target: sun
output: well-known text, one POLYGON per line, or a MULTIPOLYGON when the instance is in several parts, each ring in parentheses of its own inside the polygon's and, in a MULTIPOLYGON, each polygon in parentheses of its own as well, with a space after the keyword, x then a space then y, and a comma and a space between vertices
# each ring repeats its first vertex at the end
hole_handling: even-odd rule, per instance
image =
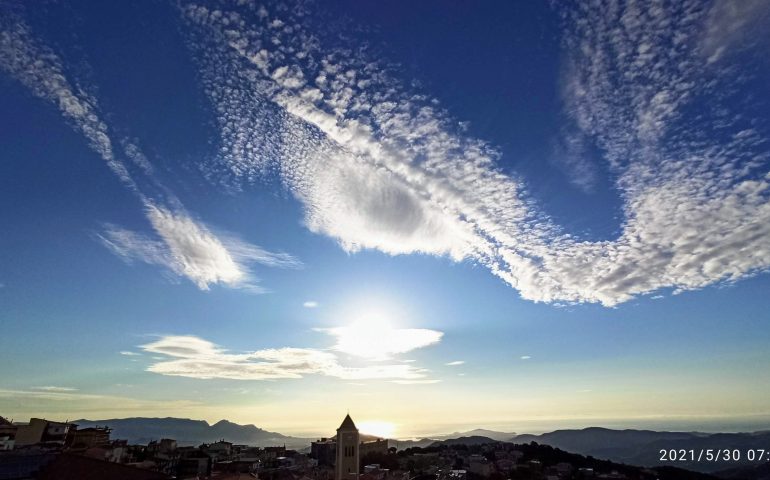
POLYGON ((395 424, 388 422, 374 420, 376 421, 366 421, 358 422, 359 431, 363 434, 373 435, 380 438, 389 439, 393 438, 396 430, 395 424))

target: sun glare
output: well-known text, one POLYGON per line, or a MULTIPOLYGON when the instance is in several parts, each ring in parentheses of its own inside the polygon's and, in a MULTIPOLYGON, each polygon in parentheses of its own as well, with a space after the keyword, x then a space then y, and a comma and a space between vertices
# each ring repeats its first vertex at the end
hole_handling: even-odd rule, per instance
POLYGON ((393 438, 396 430, 395 424, 389 422, 379 421, 363 421, 358 423, 359 431, 363 434, 373 435, 377 437, 389 439, 393 438))
POLYGON ((440 340, 444 333, 438 331, 426 329, 400 329, 394 328, 386 321, 360 321, 344 327, 337 327, 323 330, 337 337, 337 343, 333 348, 337 351, 372 360, 386 360, 395 355, 433 344, 440 340))

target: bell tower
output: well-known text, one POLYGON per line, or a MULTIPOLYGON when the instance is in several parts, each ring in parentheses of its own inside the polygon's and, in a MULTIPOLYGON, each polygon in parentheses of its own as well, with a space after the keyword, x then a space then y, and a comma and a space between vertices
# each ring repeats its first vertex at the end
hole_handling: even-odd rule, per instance
POLYGON ((359 437, 359 431, 348 413, 337 430, 336 451, 335 480, 351 480, 358 477, 359 471, 359 448, 360 444, 359 437))

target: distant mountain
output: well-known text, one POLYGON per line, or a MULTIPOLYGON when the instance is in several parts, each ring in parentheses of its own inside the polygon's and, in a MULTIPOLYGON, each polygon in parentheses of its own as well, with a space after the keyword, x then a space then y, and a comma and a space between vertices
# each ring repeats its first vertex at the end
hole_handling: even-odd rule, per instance
POLYGON ((431 438, 424 438, 420 439, 400 440, 391 440, 389 445, 395 447, 399 450, 404 450, 408 448, 418 447, 421 448, 427 447, 436 442, 438 440, 431 438))
POLYGON ((391 440, 391 446, 395 446, 400 450, 416 447, 424 448, 441 441, 453 440, 470 437, 481 437, 485 438, 487 442, 496 441, 508 441, 517 434, 510 432, 502 432, 484 429, 474 429, 469 431, 438 435, 409 440, 391 440))
MULTIPOLYGON (((317 438, 302 438, 287 436, 280 433, 267 431, 253 425, 241 425, 226 420, 222 420, 212 425, 205 421, 170 417, 161 418, 136 417, 132 418, 96 420, 81 419, 74 422, 82 428, 96 426, 109 426, 112 430, 112 438, 123 439, 135 444, 145 444, 161 438, 173 438, 181 445, 196 445, 213 442, 222 439, 238 444, 244 444, 258 446, 285 445, 289 448, 303 451, 309 449, 310 443, 317 438)), ((438 441, 452 442, 458 438, 469 444, 486 443, 510 438, 515 434, 482 429, 477 429, 464 432, 458 432, 417 440, 390 440, 391 445, 403 449, 416 446, 426 447, 438 441)), ((361 434, 361 441, 370 441, 379 438, 371 435, 361 434)))
POLYGON ((660 450, 693 450, 698 453, 702 449, 739 449, 744 452, 748 449, 764 448, 770 444, 770 432, 709 434, 697 432, 660 432, 645 430, 616 430, 593 427, 580 430, 560 430, 540 435, 517 435, 509 440, 514 443, 524 443, 535 442, 552 446, 563 450, 629 464, 647 466, 674 466, 702 472, 714 472, 725 469, 756 465, 756 462, 749 462, 744 454, 741 461, 728 463, 724 462, 688 461, 660 462, 660 450))
MULTIPOLYGON (((697 432, 662 432, 646 430, 616 430, 594 427, 581 430, 559 430, 539 435, 514 435, 488 430, 478 429, 416 440, 391 440, 391 446, 396 446, 400 450, 413 447, 433 447, 463 444, 471 446, 505 440, 519 444, 537 443, 554 447, 566 451, 620 463, 650 467, 668 467, 673 466, 708 473, 718 472, 725 478, 740 478, 736 475, 749 472, 743 467, 756 467, 756 463, 749 462, 744 454, 741 461, 727 463, 723 462, 660 462, 660 449, 693 450, 698 452, 702 449, 738 449, 745 453, 747 449, 767 448, 770 444, 770 432, 708 434, 697 432)), ((238 444, 261 446, 285 445, 289 448, 305 451, 315 438, 298 438, 264 430, 253 425, 240 425, 223 419, 212 425, 205 421, 176 418, 139 418, 95 420, 80 419, 74 422, 82 428, 93 426, 109 426, 113 431, 112 438, 123 439, 135 444, 146 444, 150 441, 162 438, 174 438, 182 445, 196 445, 223 439, 238 444)), ((750 478, 764 478, 764 470, 760 469, 750 478)))
POLYGON ((480 436, 469 436, 467 437, 462 437, 443 440, 433 442, 430 446, 435 447, 433 446, 446 445, 450 446, 457 445, 467 445, 467 446, 488 444, 497 442, 498 441, 488 437, 480 436))
MULTIPOLYGON (((517 444, 516 449, 521 453, 515 473, 511 471, 511 478, 544 478, 543 468, 563 463, 570 465, 573 470, 572 474, 565 478, 625 478, 641 480, 718 480, 718 477, 709 474, 687 470, 671 466, 654 467, 650 468, 630 465, 595 458, 565 451, 548 445, 532 443, 517 444), (587 476, 583 473, 576 472, 577 469, 589 469, 593 470, 593 475, 587 476)), ((440 452, 449 448, 465 450, 469 453, 479 453, 483 451, 483 445, 474 444, 464 444, 458 439, 454 439, 451 446, 444 441, 425 448, 417 448, 412 450, 412 454, 440 452)), ((740 477, 732 477, 724 480, 747 480, 740 477)), ((752 480, 760 480, 752 476, 752 480)), ((479 439, 484 437, 474 437, 479 439)))
POLYGON ((95 420, 82 419, 74 421, 80 428, 96 426, 109 426, 112 430, 112 438, 129 440, 129 443, 145 444, 152 440, 157 440, 161 438, 172 438, 182 445, 197 445, 201 443, 212 442, 222 439, 238 444, 244 444, 256 446, 264 446, 285 445, 289 448, 303 448, 308 446, 311 439, 300 438, 287 436, 279 433, 266 431, 253 425, 240 425, 226 420, 222 420, 212 425, 205 421, 169 417, 165 418, 151 418, 137 417, 135 418, 95 420))
POLYGON ((667 441, 692 439, 704 434, 681 432, 660 432, 645 430, 615 430, 597 427, 591 427, 580 430, 559 430, 539 435, 533 435, 527 434, 514 436, 508 440, 514 443, 528 443, 532 441, 557 447, 566 450, 578 453, 587 452, 594 456, 609 455, 646 445, 652 442, 663 440, 667 441), (593 455, 598 452, 602 452, 601 455, 593 455))
POLYGON ((517 434, 513 432, 502 432, 484 429, 475 429, 470 431, 460 432, 456 432, 449 434, 432 437, 436 440, 446 440, 464 437, 486 437, 496 441, 508 441, 517 434))

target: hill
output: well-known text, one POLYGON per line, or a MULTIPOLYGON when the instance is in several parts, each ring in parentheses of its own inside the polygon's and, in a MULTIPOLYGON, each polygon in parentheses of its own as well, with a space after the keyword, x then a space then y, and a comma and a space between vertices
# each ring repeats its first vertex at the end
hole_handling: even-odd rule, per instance
MULTIPOLYGON (((534 443, 516 444, 515 448, 521 455, 516 468, 509 471, 499 472, 498 478, 509 478, 519 480, 540 480, 549 475, 547 468, 567 463, 572 473, 564 478, 625 478, 629 480, 717 480, 718 477, 709 474, 697 472, 671 466, 655 467, 649 468, 624 464, 568 452, 551 446, 534 443), (591 473, 578 471, 580 469, 591 469, 591 473)), ((469 454, 481 454, 491 460, 496 458, 496 453, 506 442, 493 442, 484 444, 471 444, 438 442, 427 448, 412 448, 398 452, 398 456, 406 460, 410 457, 451 450, 450 455, 465 451, 469 454)), ((418 477, 432 478, 421 474, 429 472, 417 470, 418 477)), ((474 475, 468 478, 479 478, 474 475)))
POLYGON ((485 438, 489 441, 508 441, 517 434, 510 432, 502 432, 480 428, 462 432, 456 432, 449 434, 436 435, 428 437, 424 437, 419 439, 401 440, 391 440, 391 445, 396 447, 400 450, 409 448, 420 447, 427 447, 437 442, 470 437, 481 437, 485 438))
POLYGON ((264 430, 253 425, 241 425, 226 420, 222 420, 212 425, 205 421, 169 417, 163 418, 136 417, 134 418, 93 420, 82 419, 74 421, 80 428, 96 426, 109 426, 112 430, 112 438, 125 439, 130 443, 145 444, 152 440, 163 438, 172 438, 182 445, 196 445, 223 439, 238 444, 261 446, 285 445, 289 448, 303 448, 308 446, 311 439, 292 437, 277 433, 264 430))
POLYGON ((477 428, 477 429, 461 432, 455 432, 450 434, 434 436, 432 438, 436 440, 444 440, 455 439, 463 437, 485 437, 497 441, 507 441, 517 435, 513 432, 501 432, 492 430, 477 428))
POLYGON ((679 467, 702 472, 714 472, 725 469, 756 465, 756 462, 749 462, 744 456, 740 461, 727 463, 723 462, 702 462, 685 461, 673 463, 660 461, 660 450, 694 450, 698 452, 702 449, 737 449, 741 450, 763 448, 770 443, 770 432, 708 434, 699 432, 660 432, 645 430, 616 430, 594 427, 581 430, 560 430, 540 435, 517 435, 509 440, 514 443, 522 443, 535 442, 548 445, 572 452, 634 465, 653 466, 675 465, 679 467))
POLYGON ((430 446, 435 446, 446 445, 450 446, 459 445, 468 445, 466 446, 489 444, 497 441, 488 437, 480 436, 468 436, 466 437, 454 438, 437 441, 433 442, 430 446))
POLYGON ((716 472, 714 475, 725 480, 770 480, 770 462, 759 464, 759 465, 744 467, 732 468, 716 472))

